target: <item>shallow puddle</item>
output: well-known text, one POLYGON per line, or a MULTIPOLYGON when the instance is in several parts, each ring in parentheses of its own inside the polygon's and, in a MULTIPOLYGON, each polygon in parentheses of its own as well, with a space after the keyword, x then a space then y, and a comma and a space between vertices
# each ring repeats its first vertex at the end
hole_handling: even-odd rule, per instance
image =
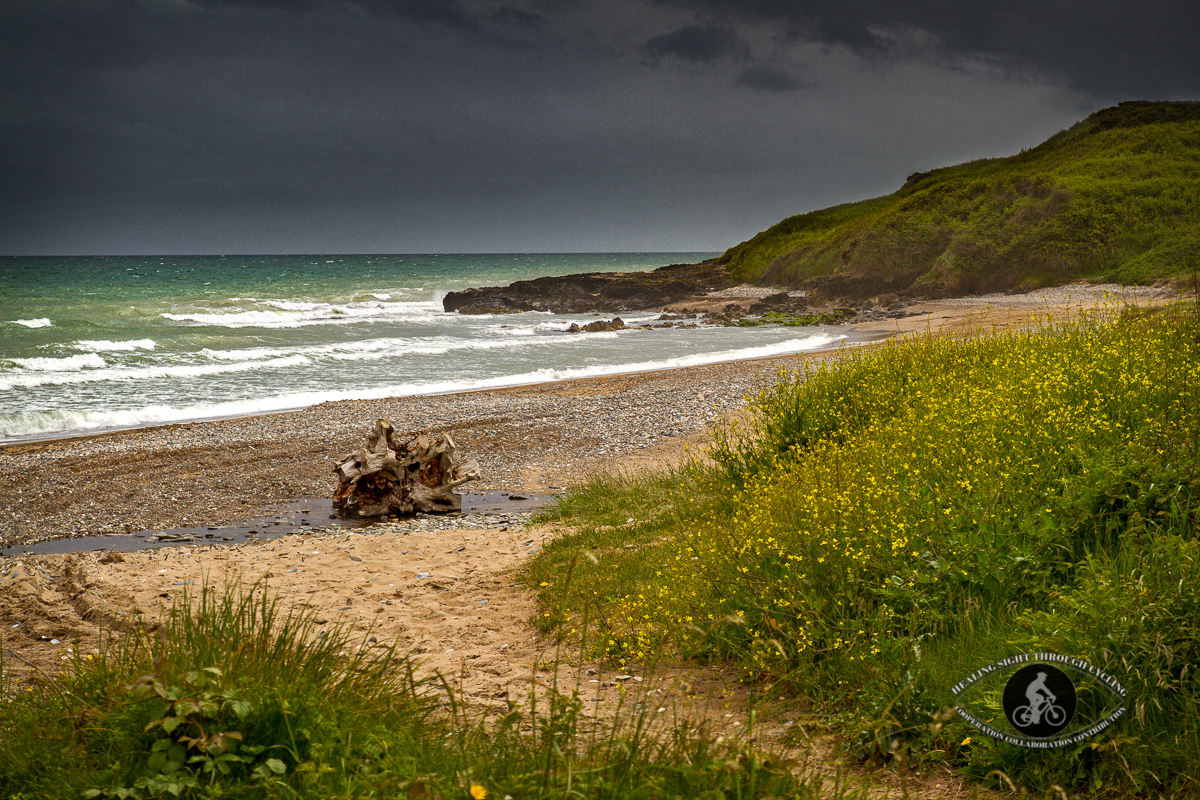
MULTIPOLYGON (((126 534, 101 535, 52 540, 32 545, 0 549, 0 556, 13 556, 21 554, 57 554, 103 550, 126 551, 193 544, 235 544, 315 531, 357 530, 391 518, 346 519, 335 514, 330 499, 304 498, 279 507, 274 513, 232 523, 226 526, 209 526, 143 531, 126 534)), ((535 511, 554 499, 554 495, 492 491, 475 493, 463 493, 462 512, 445 516, 493 515, 535 511)))

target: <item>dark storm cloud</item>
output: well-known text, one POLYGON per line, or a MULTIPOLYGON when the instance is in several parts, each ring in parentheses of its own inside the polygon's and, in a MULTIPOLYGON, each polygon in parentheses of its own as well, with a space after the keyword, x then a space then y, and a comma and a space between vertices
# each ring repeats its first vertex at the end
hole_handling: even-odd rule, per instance
POLYGON ((959 2, 696 0, 0 0, 0 252, 605 249, 721 249, 794 212, 893 190, 910 172, 1032 145, 1101 105, 1135 97, 1196 96, 1195 11, 1189 3, 1079 5, 1056 0, 985 7, 959 2))
POLYGON ((394 16, 422 25, 440 25, 463 30, 478 30, 494 23, 523 27, 537 28, 546 23, 546 17, 537 11, 514 5, 489 2, 457 2, 453 0, 189 0, 199 8, 214 9, 239 7, 249 9, 270 9, 295 12, 334 11, 359 12, 379 16, 394 16))
POLYGON ((730 59, 734 61, 746 61, 749 57, 750 47, 731 28, 709 25, 686 25, 674 31, 652 37, 645 45, 647 53, 655 59, 672 56, 695 63, 712 64, 723 59, 730 59))
POLYGON ((1005 2, 964 2, 960 0, 806 0, 661 0, 665 4, 726 24, 773 23, 793 38, 849 47, 863 54, 887 57, 907 32, 929 34, 929 54, 949 58, 991 58, 1011 69, 1064 76, 1078 89, 1103 93, 1135 93, 1139 96, 1158 97, 1194 93, 1200 76, 1200 48, 1195 41, 1200 28, 1200 3, 1190 0, 1009 0, 1005 2))

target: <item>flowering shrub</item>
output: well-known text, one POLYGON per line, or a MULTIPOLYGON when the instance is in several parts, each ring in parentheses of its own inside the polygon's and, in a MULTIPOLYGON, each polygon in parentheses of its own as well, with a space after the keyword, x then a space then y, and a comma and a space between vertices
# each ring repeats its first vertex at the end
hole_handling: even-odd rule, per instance
MULTIPOLYGON (((1200 367, 1195 344, 1173 326, 1130 319, 1119 323, 1086 322, 972 339, 934 338, 900 341, 781 377, 779 384, 761 397, 756 435, 739 441, 726 431, 712 451, 729 489, 720 502, 692 497, 711 506, 693 526, 673 532, 670 556, 653 581, 616 600, 614 617, 636 643, 626 651, 644 658, 662 635, 683 625, 714 623, 733 617, 741 624, 723 627, 715 645, 735 653, 752 646, 755 671, 837 653, 856 661, 878 651, 878 637, 945 629, 965 593, 996 602, 1033 602, 1107 529, 1128 520, 1127 505, 1103 507, 1103 497, 1163 455, 1180 450, 1179 431, 1195 425, 1200 402, 1200 367)), ((1178 474, 1172 492, 1193 492, 1178 474)))
MULTIPOLYGON (((986 654, 1034 644, 1028 630, 1057 631, 1054 646, 1078 654, 1100 653, 1101 626, 1057 626, 1058 618, 1081 619, 1080 597, 1127 597, 1129 576, 1096 577, 1146 549, 1146 541, 1190 540, 1200 521, 1200 328, 1195 317, 1175 310, 1047 322, 1031 330, 965 338, 925 336, 825 360, 810 360, 757 398, 757 418, 750 432, 719 431, 710 453, 714 465, 695 464, 665 492, 670 514, 628 530, 644 542, 634 571, 613 566, 626 557, 618 549, 602 568, 577 579, 586 592, 563 590, 566 605, 600 599, 601 646, 620 660, 650 660, 669 647, 734 660, 749 677, 781 677, 843 709, 900 684, 950 703, 949 679, 986 654)), ((602 488, 613 507, 635 508, 636 489, 602 488)), ((1196 597, 1200 572, 1186 568, 1176 593, 1196 597)), ((1185 670, 1186 690, 1199 697, 1197 679, 1185 670)), ((581 499, 568 499, 560 514, 587 506, 581 499)))

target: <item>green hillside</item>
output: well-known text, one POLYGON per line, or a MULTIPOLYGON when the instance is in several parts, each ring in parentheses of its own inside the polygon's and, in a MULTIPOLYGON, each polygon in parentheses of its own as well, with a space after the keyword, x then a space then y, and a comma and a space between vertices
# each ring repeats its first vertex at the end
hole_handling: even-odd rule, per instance
POLYGON ((940 296, 1035 288, 1081 279, 1141 284, 1164 278, 1191 281, 1192 270, 1200 264, 1200 103, 1127 102, 1099 111, 1041 144, 1011 157, 980 160, 912 175, 894 194, 790 217, 723 254, 719 261, 729 266, 734 275, 749 282, 824 289, 829 295, 863 297, 888 292, 940 296))

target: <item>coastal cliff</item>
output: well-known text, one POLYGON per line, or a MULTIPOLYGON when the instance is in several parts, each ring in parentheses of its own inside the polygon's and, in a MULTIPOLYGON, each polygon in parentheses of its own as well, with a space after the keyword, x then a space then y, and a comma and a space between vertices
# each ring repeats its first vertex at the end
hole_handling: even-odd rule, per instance
POLYGON ((1169 283, 1178 288, 1192 288, 1200 259, 1200 102, 1128 102, 1097 112, 1037 146, 1010 157, 987 159, 912 174, 894 194, 792 216, 727 251, 716 260, 692 265, 674 265, 643 273, 589 273, 540 279, 450 293, 444 300, 444 310, 465 313, 513 313, 532 310, 572 313, 656 310, 741 283, 806 291, 809 303, 830 306, 886 305, 901 300, 1029 291, 1080 281, 1123 284, 1169 283))

